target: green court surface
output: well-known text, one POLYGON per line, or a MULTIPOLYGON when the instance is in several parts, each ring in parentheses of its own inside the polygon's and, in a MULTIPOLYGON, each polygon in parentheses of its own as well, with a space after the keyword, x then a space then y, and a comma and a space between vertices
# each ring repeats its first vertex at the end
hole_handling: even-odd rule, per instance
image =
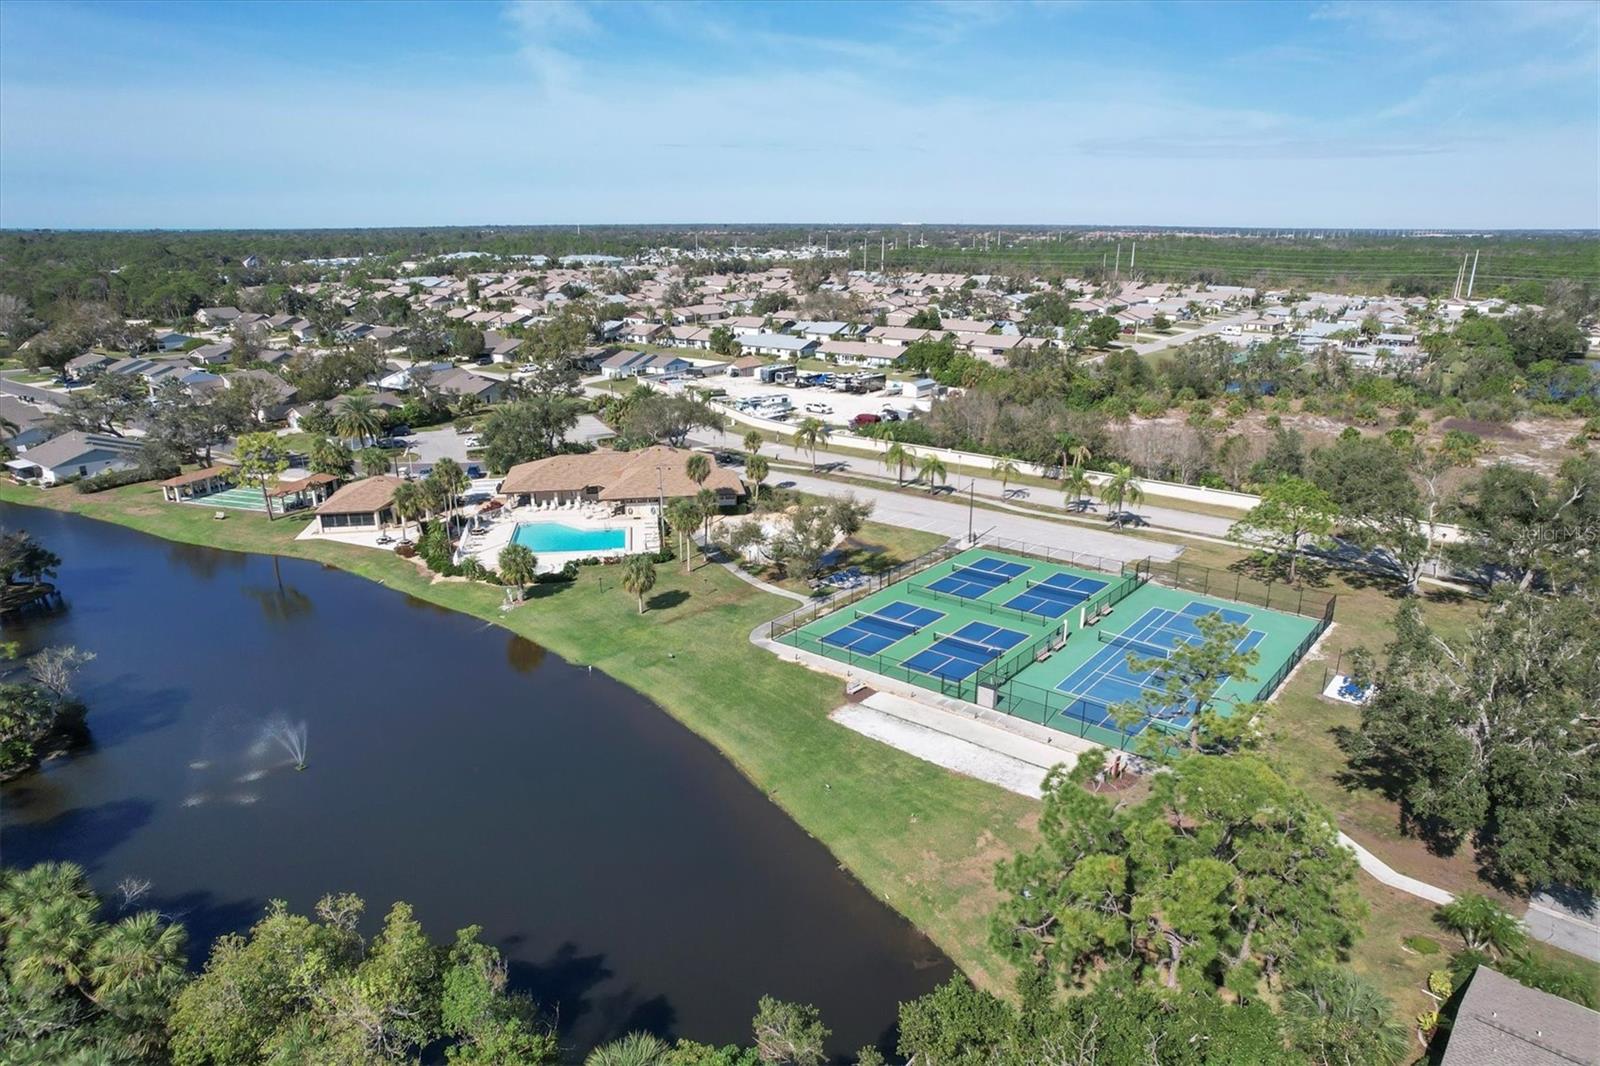
POLYGON ((218 508, 265 513, 266 509, 263 500, 261 490, 257 488, 240 486, 227 489, 184 501, 204 507, 218 508))
POLYGON ((980 546, 967 550, 779 635, 778 640, 869 672, 893 677, 946 695, 986 705, 1105 745, 1127 748, 1148 726, 1171 733, 1185 730, 1188 717, 1119 726, 1110 714, 1112 705, 1136 702, 1142 688, 1159 687, 1155 674, 1136 671, 1128 664, 1128 650, 1101 638, 1129 633, 1142 641, 1133 651, 1143 660, 1179 643, 1198 643, 1196 616, 1217 612, 1248 629, 1240 649, 1254 648, 1259 658, 1249 676, 1228 679, 1212 701, 1212 707, 1225 713, 1234 703, 1267 698, 1331 621, 1331 602, 1323 616, 1307 617, 1164 586, 1145 579, 1132 564, 1121 573, 1103 573, 1016 552, 980 546), (1109 604, 1110 612, 1097 620, 1092 617, 1109 604))

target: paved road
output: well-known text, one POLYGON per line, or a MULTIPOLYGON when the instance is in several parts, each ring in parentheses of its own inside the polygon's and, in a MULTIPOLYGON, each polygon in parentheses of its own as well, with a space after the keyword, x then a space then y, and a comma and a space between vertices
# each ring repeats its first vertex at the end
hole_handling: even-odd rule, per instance
POLYGON ((4 375, 0 375, 0 392, 14 396, 31 403, 56 409, 65 397, 61 392, 48 390, 37 386, 22 383, 4 375))
MULTIPOLYGON (((1061 493, 1054 489, 1014 485, 1004 489, 999 480, 964 469, 959 472, 952 467, 949 482, 952 492, 965 493, 970 482, 974 485, 977 496, 990 502, 1028 503, 1049 508, 1060 508, 1064 502, 1061 493)), ((1144 523, 1154 527, 1218 538, 1225 537, 1234 519, 1146 504, 1129 507, 1134 524, 1144 523)), ((877 461, 818 449, 817 460, 838 474, 881 482, 887 486, 895 485, 895 478, 877 461)), ((783 461, 811 466, 811 455, 788 444, 770 442, 762 446, 762 454, 783 461)), ((693 443, 711 447, 739 448, 743 431, 736 427, 722 434, 708 433, 691 438, 693 443)), ((1089 516, 1104 515, 1109 509, 1097 501, 1090 501, 1087 512, 1089 516)), ((775 470, 773 480, 783 480, 775 470)), ((842 486, 835 485, 830 491, 838 491, 842 486)))
POLYGON ((1148 355, 1169 347, 1187 343, 1200 337, 1216 333, 1231 325, 1241 323, 1255 315, 1256 311, 1247 311, 1208 322, 1193 330, 1173 334, 1154 341, 1132 346, 1134 353, 1140 355, 1148 355))
POLYGON ((768 481, 817 494, 839 494, 842 490, 874 503, 874 520, 935 533, 951 538, 965 538, 970 528, 999 537, 1101 556, 1120 562, 1147 557, 1169 559, 1177 557, 1182 550, 1177 546, 1046 519, 982 509, 970 512, 967 502, 951 498, 909 495, 886 489, 845 486, 822 477, 785 470, 773 474, 768 481))

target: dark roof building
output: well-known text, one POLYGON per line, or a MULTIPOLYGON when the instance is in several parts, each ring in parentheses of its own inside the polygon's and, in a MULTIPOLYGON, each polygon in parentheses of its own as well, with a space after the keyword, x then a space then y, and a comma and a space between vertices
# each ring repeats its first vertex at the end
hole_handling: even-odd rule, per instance
POLYGON ((1460 1002, 1440 1066, 1593 1066, 1600 1061, 1600 1013, 1549 993, 1530 989, 1486 966, 1478 966, 1460 1002))

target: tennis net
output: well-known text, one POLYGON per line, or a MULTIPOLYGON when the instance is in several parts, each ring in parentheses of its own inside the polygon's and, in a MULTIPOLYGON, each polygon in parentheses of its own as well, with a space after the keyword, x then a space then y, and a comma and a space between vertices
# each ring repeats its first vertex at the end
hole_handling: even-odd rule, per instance
POLYGON ((1028 591, 1055 599, 1076 602, 1084 600, 1088 597, 1083 593, 1043 581, 1028 580, 1025 585, 1028 591))
POLYGON ((872 624, 867 627, 875 625, 892 634, 898 634, 902 636, 910 636, 920 631, 921 627, 902 621, 885 617, 875 613, 859 610, 853 611, 854 619, 872 624))
POLYGON ((986 644, 951 634, 936 634, 936 638, 940 641, 971 649, 990 658, 991 659, 1003 655, 1011 649, 986 644))
POLYGON ((1097 631, 1097 638, 1101 643, 1123 648, 1134 652, 1146 658, 1169 658, 1173 652, 1172 648, 1105 631, 1097 631))

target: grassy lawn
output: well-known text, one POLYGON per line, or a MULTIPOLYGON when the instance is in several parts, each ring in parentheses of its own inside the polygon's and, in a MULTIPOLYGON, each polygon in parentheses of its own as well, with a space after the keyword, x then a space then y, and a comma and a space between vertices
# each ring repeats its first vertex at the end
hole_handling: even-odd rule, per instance
MULTIPOLYGON (((824 574, 857 566, 869 574, 880 573, 935 549, 946 541, 941 535, 875 522, 867 522, 856 535, 845 540, 838 547, 834 562, 823 570, 824 574)), ((751 572, 777 586, 805 595, 811 595, 812 583, 797 575, 777 577, 777 568, 769 565, 751 572)))
MULTIPOLYGON (((308 558, 350 571, 426 601, 483 618, 534 640, 572 662, 593 665, 643 693, 708 740, 878 895, 924 930, 980 985, 1000 992, 1010 987, 1009 969, 986 944, 987 918, 994 904, 993 864, 1033 841, 1038 804, 993 786, 959 777, 831 723, 825 715, 841 700, 840 682, 749 645, 748 634, 757 625, 789 609, 793 603, 756 590, 718 566, 701 566, 686 576, 675 564, 660 566, 650 612, 640 617, 615 568, 586 568, 574 584, 537 586, 536 599, 502 615, 500 588, 457 580, 432 581, 414 565, 385 552, 334 543, 295 541, 304 521, 237 514, 217 523, 204 508, 162 504, 150 486, 132 486, 92 496, 0 484, 0 500, 72 511, 175 540, 220 548, 308 558)), ((880 534, 899 551, 914 550, 899 530, 880 534)))

